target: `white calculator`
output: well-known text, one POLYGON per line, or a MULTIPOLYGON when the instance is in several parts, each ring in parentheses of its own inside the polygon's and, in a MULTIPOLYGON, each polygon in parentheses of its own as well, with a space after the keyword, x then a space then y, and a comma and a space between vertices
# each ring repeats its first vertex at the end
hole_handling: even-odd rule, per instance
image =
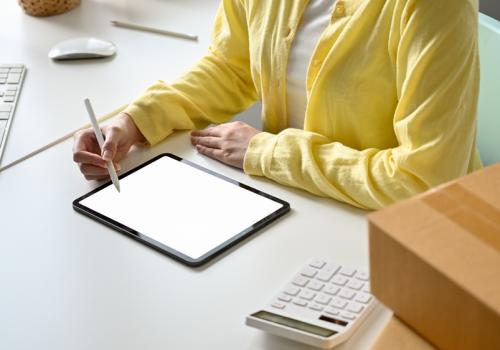
POLYGON ((246 324, 269 332, 274 334, 321 348, 330 348, 347 340, 350 336, 372 310, 377 302, 370 293, 369 282, 369 277, 367 273, 353 268, 318 259, 313 259, 308 262, 302 268, 263 309, 249 315, 246 319, 246 324))

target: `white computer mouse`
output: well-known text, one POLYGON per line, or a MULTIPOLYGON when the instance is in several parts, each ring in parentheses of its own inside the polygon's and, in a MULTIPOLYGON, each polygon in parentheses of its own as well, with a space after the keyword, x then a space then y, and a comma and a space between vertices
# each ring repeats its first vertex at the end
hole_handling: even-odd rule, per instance
POLYGON ((76 59, 97 58, 108 57, 114 55, 116 51, 116 47, 112 42, 105 40, 92 37, 83 37, 81 38, 77 38, 64 41, 57 44, 49 51, 48 57, 54 60, 67 60, 76 59))

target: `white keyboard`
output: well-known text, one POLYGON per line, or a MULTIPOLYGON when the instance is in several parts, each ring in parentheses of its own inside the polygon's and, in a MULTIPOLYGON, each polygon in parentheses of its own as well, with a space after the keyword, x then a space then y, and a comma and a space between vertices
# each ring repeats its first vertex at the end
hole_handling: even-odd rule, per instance
POLYGON ((17 103, 22 87, 26 70, 26 67, 22 64, 0 64, 0 162, 4 152, 5 146, 17 103))
POLYGON ((264 308, 246 317, 246 324, 267 331, 274 334, 322 348, 330 348, 347 340, 359 326, 376 304, 376 299, 370 294, 369 278, 368 273, 349 267, 319 259, 310 259, 278 292, 264 308))

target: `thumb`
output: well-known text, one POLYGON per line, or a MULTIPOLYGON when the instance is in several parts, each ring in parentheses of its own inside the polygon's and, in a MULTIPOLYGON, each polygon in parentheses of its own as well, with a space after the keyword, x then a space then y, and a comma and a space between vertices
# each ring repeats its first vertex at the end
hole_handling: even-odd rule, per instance
POLYGON ((111 161, 115 157, 119 140, 119 130, 115 127, 111 127, 111 128, 103 130, 103 135, 105 139, 104 144, 102 148, 102 152, 101 157, 106 161, 111 161))

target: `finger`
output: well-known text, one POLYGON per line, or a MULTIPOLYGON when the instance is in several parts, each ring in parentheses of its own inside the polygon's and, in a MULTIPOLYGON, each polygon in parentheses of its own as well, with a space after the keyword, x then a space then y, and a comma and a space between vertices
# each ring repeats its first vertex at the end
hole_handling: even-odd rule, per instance
POLYGON ((201 130, 195 130, 191 132, 191 135, 194 136, 200 136, 202 137, 207 136, 218 137, 222 136, 222 132, 220 124, 219 126, 211 127, 201 130))
POLYGON ((80 170, 84 175, 99 176, 103 176, 108 177, 109 175, 108 171, 106 168, 98 167, 93 165, 87 164, 80 164, 80 170))
POLYGON ((102 149, 102 158, 107 161, 111 160, 115 157, 117 148, 121 134, 121 130, 118 127, 112 126, 108 128, 103 128, 103 132, 105 139, 102 149))
POLYGON ((73 154, 73 158, 74 162, 79 163, 89 164, 103 168, 107 167, 106 166, 106 163, 98 154, 92 153, 85 151, 78 151, 74 153, 73 154))
POLYGON ((208 136, 202 137, 193 137, 192 135, 191 140, 193 145, 199 145, 204 146, 209 148, 213 148, 220 149, 222 145, 222 139, 217 137, 208 136))
POLYGON ((202 145, 196 145, 196 148, 198 152, 214 159, 224 162, 224 151, 220 149, 218 149, 206 147, 202 145))
POLYGON ((89 129, 86 129, 75 133, 74 138, 73 152, 82 151, 88 151, 93 152, 98 149, 97 141, 95 135, 93 131, 89 129))
POLYGON ((98 181, 105 180, 109 177, 103 176, 88 175, 84 175, 85 179, 90 181, 91 180, 96 180, 98 181))

